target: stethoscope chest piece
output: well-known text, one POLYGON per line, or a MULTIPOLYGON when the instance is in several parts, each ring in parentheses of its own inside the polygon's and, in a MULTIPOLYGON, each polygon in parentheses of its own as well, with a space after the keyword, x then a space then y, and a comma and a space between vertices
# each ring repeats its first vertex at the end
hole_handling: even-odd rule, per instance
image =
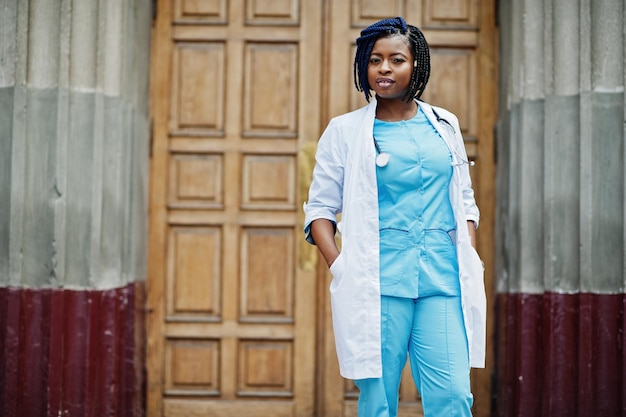
POLYGON ((383 152, 381 152, 380 148, 375 138, 375 136, 373 139, 374 143, 377 153, 375 160, 376 165, 381 168, 386 166, 389 162, 390 158, 390 154, 383 152))
POLYGON ((386 153, 382 153, 378 154, 375 160, 376 165, 381 168, 386 166, 389 162, 390 158, 390 154, 386 153))

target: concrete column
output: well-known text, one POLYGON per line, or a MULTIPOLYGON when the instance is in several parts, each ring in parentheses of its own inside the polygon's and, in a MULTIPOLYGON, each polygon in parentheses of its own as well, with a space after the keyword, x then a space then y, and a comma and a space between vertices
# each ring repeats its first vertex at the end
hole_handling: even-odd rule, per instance
POLYGON ((148 151, 149 141, 148 88, 151 2, 147 0, 0 0, 0 193, 0 341, 0 415, 122 415, 140 415, 141 338, 143 322, 136 315, 135 302, 141 302, 146 272, 148 151))
POLYGON ((498 127, 497 236, 497 374, 497 416, 576 416, 621 415, 626 406, 626 355, 620 346, 624 346, 625 264, 625 167, 624 160, 626 135, 624 89, 626 78, 625 53, 625 30, 626 12, 623 0, 512 0, 500 2, 499 16, 501 53, 500 114, 498 127))

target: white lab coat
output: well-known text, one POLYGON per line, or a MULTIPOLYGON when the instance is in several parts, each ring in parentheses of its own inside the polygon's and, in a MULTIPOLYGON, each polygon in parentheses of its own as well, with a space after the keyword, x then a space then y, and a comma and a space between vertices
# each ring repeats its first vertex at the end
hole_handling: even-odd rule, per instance
MULTIPOLYGON (((373 128, 377 100, 373 100, 368 106, 332 119, 318 142, 316 160, 308 201, 304 206, 306 239, 313 244, 310 234, 310 222, 322 218, 336 222, 339 212, 342 217, 338 227, 341 236, 341 252, 330 268, 333 278, 330 287, 334 334, 341 376, 351 379, 376 378, 382 376, 380 310, 379 253, 379 220, 373 128)), ((450 187, 450 198, 454 212, 457 231, 456 237, 465 328, 468 340, 471 367, 484 367, 486 336, 486 301, 483 276, 484 272, 482 262, 471 244, 466 221, 473 220, 478 226, 479 212, 474 199, 466 153, 457 118, 446 110, 434 107, 437 115, 451 124, 455 132, 438 119, 430 105, 420 101, 423 111, 446 142, 453 156, 454 172, 450 187)))

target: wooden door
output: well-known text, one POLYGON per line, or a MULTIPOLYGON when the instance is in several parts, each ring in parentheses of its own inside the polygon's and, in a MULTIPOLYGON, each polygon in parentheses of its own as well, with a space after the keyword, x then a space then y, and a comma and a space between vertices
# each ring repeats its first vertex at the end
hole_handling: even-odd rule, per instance
MULTIPOLYGON (((492 300, 494 166, 492 133, 495 120, 495 24, 493 0, 392 0, 387 2, 359 0, 159 0, 153 32, 151 75, 151 112, 154 122, 151 175, 148 298, 148 416, 355 416, 355 385, 340 378, 333 343, 328 296, 329 275, 325 264, 316 262, 316 250, 301 238, 301 205, 308 187, 316 141, 330 117, 364 105, 363 96, 355 91, 352 76, 354 41, 363 27, 381 18, 401 15, 423 29, 431 46, 433 71, 424 99, 458 114, 471 158, 477 162, 472 174, 482 215, 478 247, 487 267, 488 300, 492 300)), ((476 416, 489 416, 491 356, 489 352, 486 370, 472 372, 476 416)), ((406 373, 401 389, 401 415, 420 415, 419 397, 406 373)), ((490 309, 489 334, 493 328, 490 309)))
POLYGON ((315 382, 315 266, 298 250, 302 235, 300 151, 318 138, 320 122, 321 26, 321 2, 290 0, 159 0, 153 30, 151 77, 151 113, 154 122, 150 198, 150 234, 147 314, 148 396, 148 416, 215 416, 280 417, 313 415, 315 382))
MULTIPOLYGON (((481 210, 481 223, 478 235, 478 248, 486 266, 486 280, 488 303, 494 299, 493 267, 494 215, 494 186, 493 133, 496 117, 496 75, 495 57, 496 51, 495 6, 493 0, 398 0, 378 1, 356 0, 329 0, 325 13, 327 63, 324 82, 328 87, 322 100, 327 111, 323 116, 324 122, 337 115, 364 105, 365 101, 362 93, 358 93, 354 87, 352 67, 356 48, 355 41, 363 28, 383 18, 402 16, 410 23, 422 29, 431 49, 431 76, 423 98, 427 102, 449 109, 458 116, 470 159, 476 162, 471 172, 478 204, 481 210)), ((320 264, 320 275, 326 278, 323 287, 319 292, 320 308, 323 312, 320 316, 320 344, 326 352, 320 355, 322 398, 318 398, 318 415, 327 417, 356 416, 356 400, 358 392, 354 384, 339 377, 333 343, 329 303, 327 289, 331 278, 325 265, 320 264)), ((478 416, 490 416, 490 375, 493 364, 492 344, 493 310, 489 304, 487 369, 472 371, 472 387, 475 399, 474 414, 478 416)), ((400 390, 400 416, 421 416, 420 399, 406 367, 400 390)))

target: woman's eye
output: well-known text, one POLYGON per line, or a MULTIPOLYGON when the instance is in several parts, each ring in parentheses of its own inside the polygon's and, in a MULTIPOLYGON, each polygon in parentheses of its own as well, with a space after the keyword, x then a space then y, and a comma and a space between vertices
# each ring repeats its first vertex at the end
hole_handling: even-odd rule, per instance
POLYGON ((405 60, 400 58, 397 58, 393 59, 393 62, 396 63, 404 63, 405 61, 405 60))
POLYGON ((369 62, 373 64, 376 64, 380 62, 380 59, 376 58, 371 58, 369 62))

